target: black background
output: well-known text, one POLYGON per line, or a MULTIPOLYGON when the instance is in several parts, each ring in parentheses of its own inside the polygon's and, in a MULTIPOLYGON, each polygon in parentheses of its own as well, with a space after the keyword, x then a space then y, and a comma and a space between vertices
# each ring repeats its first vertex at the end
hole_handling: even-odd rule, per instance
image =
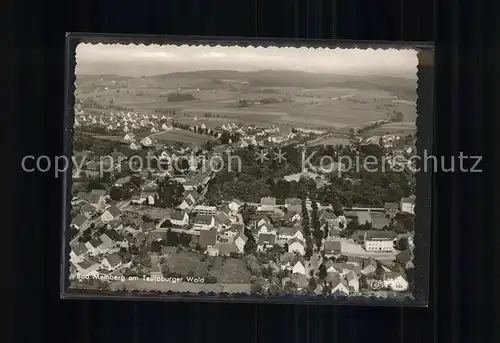
POLYGON ((170 1, 142 2, 88 1, 51 3, 20 1, 7 3, 2 10, 3 39, 2 64, 5 68, 2 95, 3 152, 13 159, 1 164, 3 185, 2 226, 3 261, 1 270, 5 337, 2 342, 207 342, 401 342, 498 342, 497 329, 500 259, 495 249, 498 242, 498 179, 495 160, 498 143, 499 49, 498 10, 480 7, 480 2, 449 0, 434 4, 429 0, 394 1, 390 0, 284 1, 170 1), (436 123, 435 154, 440 155, 483 155, 482 174, 453 173, 436 175, 433 233, 437 252, 433 257, 431 306, 426 309, 230 304, 213 304, 59 300, 60 219, 62 211, 62 184, 51 175, 20 172, 20 158, 24 155, 60 155, 63 149, 64 81, 64 35, 65 31, 189 35, 334 39, 436 41, 436 123))

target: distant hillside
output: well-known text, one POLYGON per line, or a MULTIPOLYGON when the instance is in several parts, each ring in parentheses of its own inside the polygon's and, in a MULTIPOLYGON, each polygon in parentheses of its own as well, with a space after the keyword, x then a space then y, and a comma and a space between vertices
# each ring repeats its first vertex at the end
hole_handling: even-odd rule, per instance
POLYGON ((284 87, 294 87, 317 88, 335 86, 347 88, 366 89, 379 89, 387 91, 406 100, 416 101, 416 79, 388 76, 377 76, 375 75, 359 76, 324 74, 320 74, 286 70, 266 70, 247 72, 243 72, 224 70, 203 70, 205 71, 181 72, 150 76, 149 78, 160 80, 174 78, 192 79, 193 81, 201 79, 223 80, 228 79, 246 81, 252 86, 261 87, 275 87, 279 86, 284 87))
MULTIPOLYGON (((400 77, 368 75, 361 76, 311 73, 287 70, 265 70, 245 72, 226 70, 202 70, 200 71, 176 72, 172 73, 155 75, 146 77, 144 79, 160 83, 168 81, 180 84, 189 84, 194 85, 203 80, 219 84, 226 80, 235 80, 243 82, 248 82, 249 85, 257 87, 296 87, 313 88, 330 87, 335 86, 344 88, 369 89, 378 89, 387 91, 394 95, 406 100, 412 101, 416 101, 416 77, 413 79, 400 77)), ((89 82, 94 82, 102 84, 108 82, 132 79, 132 77, 117 76, 111 75, 78 75, 77 80, 77 85, 86 84, 89 82)))

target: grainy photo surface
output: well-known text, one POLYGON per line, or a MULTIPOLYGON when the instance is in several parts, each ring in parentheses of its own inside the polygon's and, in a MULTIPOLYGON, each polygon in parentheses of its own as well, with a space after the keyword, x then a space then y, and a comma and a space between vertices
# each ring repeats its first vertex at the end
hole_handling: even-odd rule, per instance
POLYGON ((289 295, 402 298, 413 298, 414 268, 416 143, 417 51, 410 49, 327 49, 186 45, 80 44, 76 50, 71 217, 69 231, 69 290, 173 292, 177 293, 254 294, 260 297, 289 295))

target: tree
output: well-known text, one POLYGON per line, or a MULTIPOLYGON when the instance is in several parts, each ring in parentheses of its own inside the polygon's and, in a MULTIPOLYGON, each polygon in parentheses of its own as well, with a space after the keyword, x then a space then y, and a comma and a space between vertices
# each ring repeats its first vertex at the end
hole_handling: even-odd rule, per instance
POLYGON ((156 253, 160 254, 162 249, 162 245, 163 245, 161 241, 153 241, 151 244, 151 251, 156 253))
POLYGON ((357 218, 352 218, 354 219, 350 220, 346 227, 347 230, 350 231, 354 231, 359 230, 360 226, 359 222, 357 218))
POLYGON ((330 295, 332 291, 332 287, 330 285, 326 284, 323 286, 322 293, 324 296, 328 296, 330 295))
POLYGON ((326 266, 322 263, 319 267, 318 273, 318 277, 322 280, 325 280, 328 274, 327 271, 326 266))
POLYGON ((409 241, 407 237, 401 237, 396 243, 396 248, 399 250, 404 251, 408 249, 409 247, 409 241))
POLYGON ((375 272, 375 277, 378 279, 382 279, 384 275, 384 269, 380 262, 377 262, 377 266, 375 272))
POLYGON ((90 191, 94 189, 99 190, 104 190, 105 188, 105 186, 101 183, 97 181, 93 180, 89 182, 87 186, 87 190, 90 191))
POLYGON ((329 227, 327 222, 324 226, 324 236, 323 236, 325 239, 328 238, 329 232, 329 227))
POLYGON ((311 277, 309 281, 308 286, 309 290, 314 291, 317 287, 317 283, 314 277, 311 277))
POLYGON ((294 283, 290 281, 288 281, 284 286, 284 290, 286 294, 293 294, 297 292, 297 284, 294 283))
POLYGON ((254 254, 256 253, 257 247, 255 240, 248 238, 246 244, 245 242, 244 249, 245 255, 254 254))
POLYGON ((251 292, 254 293, 261 293, 263 292, 263 288, 262 285, 258 284, 259 283, 255 283, 251 285, 251 292))
POLYGON ((307 237, 306 240, 306 247, 305 256, 306 258, 310 258, 312 256, 313 252, 313 243, 311 237, 307 237))

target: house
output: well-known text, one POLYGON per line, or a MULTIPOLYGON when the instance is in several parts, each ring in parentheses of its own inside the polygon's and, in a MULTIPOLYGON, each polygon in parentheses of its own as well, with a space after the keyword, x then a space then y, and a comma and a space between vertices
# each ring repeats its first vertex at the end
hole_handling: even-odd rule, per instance
POLYGON ((407 291, 409 287, 409 283, 408 282, 401 274, 397 273, 385 273, 384 278, 384 282, 391 290, 399 292, 407 291))
POLYGON ((126 176, 121 178, 120 178, 115 181, 115 187, 122 187, 128 183, 130 182, 131 178, 130 176, 126 176))
MULTIPOLYGON (((109 239, 111 239, 115 245, 122 247, 128 248, 128 242, 126 238, 120 234, 114 229, 110 228, 108 228, 108 229, 105 233, 105 235, 109 237, 109 239)), ((104 242, 103 238, 101 237, 100 237, 103 242, 104 242)))
POLYGON ((298 238, 292 238, 288 243, 288 252, 291 253, 297 253, 303 256, 305 253, 305 242, 302 240, 298 238))
POLYGON ((102 240, 98 237, 94 237, 89 241, 85 243, 86 246, 90 254, 93 256, 101 254, 102 252, 106 250, 101 249, 101 245, 103 244, 102 240))
POLYGON ((192 210, 193 213, 207 215, 215 215, 217 211, 217 207, 213 206, 197 205, 192 210))
POLYGON ((292 264, 296 257, 296 255, 291 253, 286 252, 283 254, 281 254, 280 259, 280 269, 283 270, 291 270, 292 264))
POLYGON ((371 259, 367 259, 363 261, 363 262, 361 274, 366 275, 371 275, 375 273, 377 268, 377 264, 375 260, 371 259))
POLYGON ((298 226, 288 227, 281 227, 278 231, 278 242, 282 244, 286 243, 290 240, 295 238, 300 240, 304 240, 304 236, 301 227, 297 225, 298 226))
POLYGON ((390 252, 394 250, 394 240, 396 237, 395 233, 390 231, 365 231, 364 236, 364 250, 372 252, 378 251, 383 252, 390 252))
POLYGON ((138 144, 134 142, 132 142, 129 146, 130 149, 133 150, 138 151, 136 150, 141 150, 141 146, 138 144))
POLYGON ((186 197, 178 207, 183 210, 191 209, 195 204, 195 201, 190 197, 186 197))
POLYGON ((400 202, 400 210, 403 212, 407 213, 414 214, 415 200, 416 199, 412 196, 413 197, 403 197, 400 202))
MULTIPOLYGON (((131 141, 135 139, 135 137, 133 133, 128 133, 124 136, 124 140, 127 141, 131 141)), ((127 129, 128 131, 128 128, 127 129)))
POLYGON ((181 210, 174 210, 172 214, 171 213, 170 221, 173 225, 182 227, 188 225, 189 223, 189 216, 185 211, 181 210))
POLYGON ((385 202, 384 207, 385 213, 391 216, 393 216, 398 212, 400 208, 400 204, 398 203, 385 202))
POLYGON ((88 202, 95 206, 99 206, 103 204, 105 202, 107 195, 106 197, 106 192, 105 190, 93 189, 90 193, 88 197, 88 202))
POLYGON ((320 217, 320 221, 323 223, 327 223, 330 227, 334 226, 338 226, 338 218, 335 214, 335 213, 324 210, 321 214, 320 217))
POLYGON ((354 290, 353 291, 357 293, 359 292, 360 284, 358 275, 353 271, 349 271, 346 275, 345 278, 347 282, 348 287, 349 287, 354 290))
POLYGON ((131 198, 131 203, 134 204, 140 204, 142 203, 141 200, 140 196, 138 195, 133 195, 131 198))
POLYGON ((341 241, 331 240, 326 240, 324 243, 324 251, 325 257, 329 258, 333 256, 341 254, 342 250, 342 243, 341 241))
POLYGON ((196 203, 200 197, 200 195, 194 190, 190 190, 192 191, 186 191, 184 195, 184 199, 189 198, 192 203, 196 203))
POLYGON ((271 223, 270 219, 266 216, 265 216, 260 219, 260 220, 256 222, 256 226, 259 227, 266 224, 269 225, 271 225, 271 223))
POLYGON ((234 199, 228 204, 230 211, 231 209, 232 213, 237 213, 242 205, 243 205, 243 202, 237 199, 234 199))
POLYGON ((101 246, 104 248, 102 249, 111 249, 116 247, 116 243, 105 233, 104 233, 98 237, 103 242, 101 246))
POLYGON ((154 223, 150 222, 142 222, 141 227, 142 232, 147 233, 153 231, 155 231, 155 227, 154 223))
POLYGON ((218 229, 223 230, 224 230, 230 227, 232 223, 232 221, 230 217, 226 214, 223 212, 219 212, 215 217, 215 222, 218 229))
POLYGON ((213 216, 209 215, 196 215, 196 216, 193 220, 194 227, 193 228, 194 230, 198 230, 200 231, 205 230, 209 230, 215 226, 215 220, 213 216))
POLYGON ((81 262, 77 263, 74 264, 77 269, 79 274, 82 275, 86 276, 94 274, 100 269, 101 269, 101 265, 98 261, 90 259, 88 259, 81 262))
POLYGON ((260 251, 264 251, 268 248, 269 248, 273 247, 276 242, 276 235, 272 234, 264 233, 260 234, 259 233, 257 244, 257 250, 260 251))
POLYGON ((85 243, 81 242, 74 246, 70 252, 70 261, 77 263, 79 263, 83 261, 88 254, 89 252, 87 247, 85 243))
POLYGON ((257 228, 258 234, 267 234, 269 233, 276 234, 276 230, 274 228, 271 224, 265 223, 267 224, 258 225, 257 228))
POLYGON ((154 231, 150 231, 146 233, 146 244, 150 246, 155 242, 161 242, 165 243, 167 240, 167 236, 166 232, 154 231))
POLYGON ((114 205, 113 205, 109 207, 105 210, 105 211, 101 216, 101 221, 104 223, 108 223, 115 220, 119 219, 121 215, 121 211, 114 205))
POLYGON ((146 147, 150 147, 153 143, 152 139, 150 137, 146 137, 140 141, 141 145, 145 146, 146 147))
POLYGON ((301 213, 300 215, 299 212, 293 212, 289 211, 285 213, 284 214, 282 220, 286 223, 296 223, 301 221, 302 219, 301 213))
POLYGON ((219 231, 220 235, 220 239, 224 241, 233 241, 236 235, 244 232, 244 226, 241 224, 231 224, 230 228, 224 229, 219 231))
POLYGON ((110 231, 120 231, 123 229, 123 225, 121 221, 119 220, 114 220, 116 221, 109 222, 107 225, 107 230, 110 231))
POLYGON ((87 221, 87 217, 85 215, 79 214, 72 220, 70 225, 72 228, 80 231, 81 230, 85 230, 87 225, 85 225, 87 221))
POLYGON ((76 196, 75 198, 78 200, 84 201, 88 201, 89 199, 89 193, 83 192, 79 192, 76 196))
POLYGON ((219 207, 219 212, 221 212, 225 214, 225 215, 229 217, 233 215, 233 213, 229 207, 228 204, 223 204, 223 205, 219 207))
POLYGON ((261 199, 260 205, 260 210, 264 212, 273 212, 276 206, 276 199, 272 197, 264 197, 262 198, 261 199))
POLYGON ((343 278, 339 277, 337 278, 332 283, 332 295, 338 296, 342 296, 349 295, 350 291, 349 292, 349 287, 347 283, 343 278))
POLYGON ((235 235, 233 239, 233 242, 236 246, 239 253, 244 253, 244 247, 248 239, 247 238, 243 233, 239 233, 235 235))
POLYGON ((168 125, 164 123, 161 127, 161 128, 163 131, 167 131, 168 132, 173 131, 174 128, 172 127, 174 126, 168 125))
POLYGON ((338 270, 335 268, 334 263, 333 261, 328 259, 329 260, 324 261, 324 263, 323 263, 328 274, 329 273, 338 273, 338 270))
POLYGON ((288 212, 292 212, 299 213, 302 211, 302 199, 296 198, 289 198, 285 199, 285 208, 286 208, 288 212))
POLYGON ((156 193, 153 191, 147 190, 143 190, 140 195, 140 201, 141 203, 145 203, 149 205, 154 205, 155 201, 156 193))
POLYGON ((199 245, 204 248, 214 247, 216 245, 217 241, 217 230, 213 229, 209 229, 211 230, 204 230, 200 232, 199 245))
POLYGON ((292 274, 298 274, 307 275, 306 268, 306 263, 303 257, 302 256, 298 256, 292 261, 291 266, 291 270, 292 274))
POLYGON ((123 261, 118 253, 113 253, 104 257, 103 261, 102 262, 102 268, 109 271, 114 271, 121 267, 123 265, 123 261))

